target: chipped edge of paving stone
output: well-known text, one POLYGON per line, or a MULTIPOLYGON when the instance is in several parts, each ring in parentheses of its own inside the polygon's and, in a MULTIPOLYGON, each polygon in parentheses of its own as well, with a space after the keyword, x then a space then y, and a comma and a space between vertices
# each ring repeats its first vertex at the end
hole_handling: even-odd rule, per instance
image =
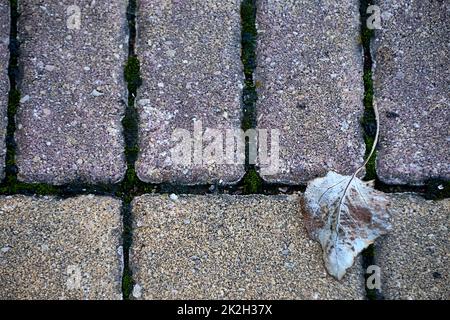
POLYGON ((21 41, 21 56, 19 60, 20 78, 17 84, 22 96, 17 112, 16 146, 16 161, 18 169, 18 180, 27 183, 47 183, 58 185, 77 183, 102 184, 114 184, 123 180, 127 168, 125 154, 124 135, 122 123, 125 112, 128 92, 123 72, 128 54, 128 22, 126 17, 127 1, 115 0, 100 5, 94 1, 83 0, 74 7, 71 3, 47 4, 40 6, 19 0, 19 10, 21 14, 18 23, 18 37, 21 41), (42 48, 35 52, 37 46, 35 38, 47 36, 52 45, 59 44, 61 55, 54 53, 48 58, 42 48), (81 9, 81 27, 68 26, 75 21, 78 9, 81 9), (53 75, 57 78, 58 86, 44 86, 53 75), (99 39, 105 39, 108 35, 115 40, 101 43, 103 47, 99 47, 99 39), (54 100, 54 110, 41 102, 54 100), (105 27, 100 30, 87 15, 105 27), (25 17, 36 19, 35 24, 31 25, 25 17), (59 36, 54 29, 60 27, 62 32, 59 36), (41 124, 43 117, 53 117, 41 124), (45 59, 54 59, 47 66, 45 59), (54 16, 50 20, 46 18, 46 14, 54 16), (67 82, 70 73, 73 77, 67 82), (56 131, 58 124, 61 132, 56 131), (46 20, 52 27, 46 26, 46 20), (66 99, 71 99, 69 103, 65 103, 66 99), (87 59, 80 60, 81 55, 87 59), (82 79, 82 83, 74 81, 82 79), (89 131, 90 135, 82 132, 89 131), (110 71, 107 75, 105 69, 110 71))
POLYGON ((46 300, 77 299, 107 299, 118 300, 122 299, 122 287, 123 261, 121 201, 110 197, 88 195, 65 199, 53 197, 33 197, 21 196, 4 196, 0 197, 0 249, 0 281, 2 285, 0 292, 0 299, 42 299, 46 300))
POLYGON ((0 73, 0 180, 4 178, 5 174, 6 148, 6 143, 7 117, 8 100, 10 87, 8 72, 10 53, 9 49, 10 27, 10 11, 9 2, 3 0, 0 5, 0 22, 1 20, 0 31, 0 64, 1 68, 0 73))
POLYGON ((420 299, 450 299, 450 269, 449 265, 450 243, 449 237, 450 221, 450 199, 435 201, 425 200, 420 195, 412 193, 390 194, 392 204, 390 209, 393 229, 390 233, 379 240, 375 245, 375 264, 381 269, 381 294, 387 299, 415 300, 420 299))
POLYGON ((134 199, 132 205, 133 227, 133 242, 130 252, 130 264, 135 282, 132 295, 134 299, 260 299, 264 298, 271 299, 366 299, 362 266, 359 259, 342 281, 338 281, 327 274, 322 262, 322 252, 319 244, 309 238, 303 225, 300 211, 300 195, 282 196, 234 196, 230 195, 208 196, 176 195, 144 195, 134 199), (269 245, 274 243, 281 247, 250 247, 256 244, 253 241, 260 245, 269 245), (247 294, 240 286, 249 286, 247 294), (288 245, 287 242, 296 243, 299 247, 288 245), (290 251, 281 256, 283 246, 285 251, 290 251), (192 256, 198 257, 197 261, 191 261, 192 256), (269 234, 264 236, 259 233, 265 231, 269 234), (291 255, 294 261, 288 261, 291 255), (253 270, 259 266, 262 270, 253 270), (287 265, 292 266, 292 271, 287 265))
MULTIPOLYGON (((233 185, 239 182, 245 174, 245 163, 236 161, 231 164, 223 164, 225 157, 198 155, 198 150, 194 145, 194 157, 189 149, 189 160, 175 161, 170 153, 175 137, 177 141, 180 135, 169 135, 180 129, 189 131, 191 140, 200 141, 194 121, 202 121, 202 135, 206 128, 217 129, 224 135, 227 129, 240 129, 243 115, 242 104, 242 90, 244 78, 241 56, 241 31, 240 0, 227 0, 219 4, 214 1, 202 1, 167 3, 163 0, 151 1, 140 2, 137 23, 137 34, 136 50, 141 62, 141 72, 144 84, 139 88, 136 106, 139 113, 140 150, 136 164, 136 173, 140 180, 150 183, 171 183, 189 185, 212 184, 233 185), (202 31, 202 20, 210 26, 211 32, 202 31), (183 23, 183 21, 192 21, 193 12, 200 23, 183 23), (192 58, 192 48, 197 49, 197 60, 192 58), (211 46, 210 42, 217 44, 214 50, 207 52, 211 46), (183 11, 183 6, 189 9, 183 11), (184 28, 181 34, 179 28, 184 28)), ((204 137, 201 149, 213 144, 204 137)))

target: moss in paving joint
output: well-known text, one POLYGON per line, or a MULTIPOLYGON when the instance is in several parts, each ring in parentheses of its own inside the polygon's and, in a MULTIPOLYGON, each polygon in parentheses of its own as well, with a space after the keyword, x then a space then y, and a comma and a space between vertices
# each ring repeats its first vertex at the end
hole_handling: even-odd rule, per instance
POLYGON ((129 299, 133 289, 134 283, 132 276, 132 272, 129 263, 129 251, 131 247, 132 241, 132 219, 131 204, 132 198, 123 199, 122 205, 123 225, 123 235, 122 233, 123 241, 123 264, 124 266, 122 278, 122 292, 124 301, 129 299))
POLYGON ((125 267, 124 270, 122 282, 122 289, 123 297, 125 300, 129 300, 129 296, 130 297, 135 283, 132 277, 132 275, 131 270, 127 267, 125 267))
POLYGON ((240 7, 241 15, 241 22, 242 60, 244 68, 246 79, 251 80, 253 72, 256 66, 256 40, 257 36, 256 21, 256 5, 255 0, 243 0, 240 7))
POLYGON ((254 194, 261 193, 263 189, 263 182, 261 178, 258 174, 255 168, 251 168, 246 174, 243 180, 243 186, 244 194, 254 194))
MULTIPOLYGON (((370 4, 368 0, 360 0, 361 37, 361 44, 363 49, 364 57, 363 73, 364 95, 363 103, 364 107, 364 113, 361 122, 366 149, 365 158, 368 157, 374 145, 377 127, 376 118, 373 103, 373 89, 372 66, 373 65, 370 48, 371 40, 374 35, 373 30, 369 29, 366 24, 368 18, 367 9, 370 4)), ((375 252, 374 247, 372 244, 362 252, 363 263, 362 264, 363 270, 367 270, 368 267, 375 264, 375 252)), ((377 152, 375 151, 368 161, 366 167, 366 174, 363 180, 377 180, 376 169, 376 156, 377 152)), ((366 297, 370 300, 376 300, 379 298, 379 294, 376 290, 367 288, 367 279, 369 275, 365 273, 365 279, 366 297)))
POLYGON ((122 199, 123 227, 123 249, 124 267, 122 281, 122 289, 123 299, 128 300, 132 292, 134 284, 131 270, 129 266, 129 253, 132 241, 132 220, 131 203, 136 190, 140 185, 146 192, 148 189, 138 178, 135 169, 135 163, 137 159, 139 151, 138 136, 139 132, 139 116, 136 107, 135 102, 138 89, 142 83, 140 72, 140 63, 138 58, 135 54, 136 28, 137 0, 129 0, 127 11, 127 16, 129 32, 129 56, 124 69, 124 78, 127 84, 128 94, 128 105, 122 122, 125 144, 125 154, 127 165, 126 173, 118 194, 122 199))
MULTIPOLYGON (((133 94, 131 95, 136 95, 137 90, 142 83, 142 80, 140 76, 140 63, 138 57, 133 55, 129 57, 127 62, 125 66, 124 74, 125 80, 127 83, 129 92, 133 94)), ((134 96, 130 97, 134 99, 134 96)))
POLYGON ((241 53, 241 59, 244 70, 245 80, 243 92, 243 118, 241 128, 245 131, 256 127, 256 115, 255 104, 257 99, 256 88, 253 79, 253 73, 256 67, 256 41, 257 37, 256 22, 256 7, 255 0, 242 0, 240 11, 241 15, 241 44, 242 48, 241 53))
MULTIPOLYGON (((135 56, 131 56, 128 60, 125 66, 124 75, 128 88, 128 106, 126 109, 125 115, 122 121, 123 131, 124 129, 125 149, 125 154, 128 165, 134 166, 134 162, 136 161, 139 150, 138 141, 138 114, 135 105, 135 99, 138 89, 142 82, 140 75, 140 64, 138 58, 135 56)), ((127 177, 129 177, 129 173, 127 173, 127 177)))
MULTIPOLYGON (((373 65, 370 48, 371 40, 374 35, 374 30, 368 28, 366 24, 368 18, 367 9, 370 4, 368 0, 361 0, 360 12, 361 20, 361 44, 363 48, 364 56, 364 72, 363 76, 364 90, 364 98, 363 102, 364 108, 364 114, 361 123, 363 128, 365 145, 366 145, 366 153, 365 155, 367 158, 373 146, 377 127, 375 114, 373 104, 373 89, 372 66, 373 65)), ((376 169, 376 151, 369 160, 366 166, 366 175, 364 180, 377 180, 376 169)))
MULTIPOLYGON (((256 113, 256 109, 255 105, 257 100, 256 86, 253 78, 253 74, 256 67, 256 51, 257 39, 256 16, 256 0, 243 0, 240 7, 241 21, 241 44, 242 48, 241 59, 243 66, 245 78, 243 93, 243 117, 241 127, 244 131, 256 128, 257 124, 256 113)), ((263 182, 254 165, 249 164, 249 141, 246 141, 246 161, 245 165, 246 169, 246 174, 242 180, 243 190, 245 194, 253 194, 263 192, 263 182)))

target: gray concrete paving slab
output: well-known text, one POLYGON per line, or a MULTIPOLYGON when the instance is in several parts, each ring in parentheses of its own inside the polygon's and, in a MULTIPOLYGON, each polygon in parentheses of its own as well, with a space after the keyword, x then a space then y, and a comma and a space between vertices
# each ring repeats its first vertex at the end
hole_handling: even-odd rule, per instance
POLYGON ((450 200, 434 201, 427 201, 418 195, 410 194, 396 194, 391 196, 392 200, 391 212, 393 229, 389 234, 376 243, 375 259, 376 263, 381 269, 381 288, 383 296, 387 299, 418 300, 450 299, 450 266, 449 262, 450 248, 449 232, 450 226, 450 200))
POLYGON ((240 57, 241 51, 240 0, 215 1, 211 0, 176 1, 154 0, 143 0, 139 2, 137 25, 138 29, 137 44, 137 53, 140 60, 143 84, 138 91, 137 103, 140 119, 140 154, 136 166, 138 175, 141 180, 154 183, 168 182, 192 185, 212 183, 231 184, 238 182, 244 174, 243 162, 232 156, 236 155, 232 152, 227 163, 225 159, 227 130, 240 130, 242 114, 241 101, 244 75, 240 57), (186 157, 177 157, 178 153, 171 153, 182 145, 187 146, 186 157), (212 131, 206 128, 219 131, 220 136, 212 141, 212 131), (185 140, 175 133, 185 129, 185 140))
POLYGON ((355 265, 341 282, 327 275, 323 265, 321 248, 319 244, 309 239, 302 221, 299 196, 233 196, 227 195, 209 196, 145 195, 134 199, 132 207, 134 221, 133 242, 130 255, 131 267, 135 284, 132 298, 141 299, 359 299, 365 299, 364 279, 360 263, 355 265))
POLYGON ((8 196, 0 198, 0 281, 1 285, 0 299, 52 300, 69 299, 83 300, 88 299, 122 299, 121 282, 123 266, 121 201, 106 197, 84 196, 62 200, 51 197, 8 196))
POLYGON ((450 3, 446 1, 416 0, 408 1, 379 0, 375 3, 380 7, 382 19, 382 29, 377 31, 372 50, 375 62, 374 75, 374 93, 375 103, 379 110, 381 128, 379 150, 377 160, 377 172, 381 181, 390 184, 399 184, 422 185, 429 179, 434 178, 450 179, 450 70, 449 66, 450 48, 450 3))
POLYGON ((21 93, 21 100, 16 119, 18 128, 16 132, 18 177, 20 181, 59 184, 80 182, 87 183, 115 183, 122 179, 126 170, 121 121, 126 107, 127 93, 123 77, 124 64, 127 56, 127 38, 126 1, 121 0, 105 1, 80 0, 75 3, 69 0, 55 1, 25 0, 19 2, 20 17, 18 23, 18 35, 21 45, 20 65, 22 74, 19 86, 21 93))
POLYGON ((365 149, 360 122, 364 110, 363 103, 363 71, 362 48, 360 42, 359 0, 331 1, 307 1, 263 0, 258 2, 257 22, 258 32, 257 65, 255 76, 258 98, 256 105, 259 129, 279 130, 279 170, 265 172, 274 162, 260 163, 260 171, 266 181, 291 184, 304 184, 311 179, 325 175, 330 169, 345 175, 351 173, 362 164, 365 149))

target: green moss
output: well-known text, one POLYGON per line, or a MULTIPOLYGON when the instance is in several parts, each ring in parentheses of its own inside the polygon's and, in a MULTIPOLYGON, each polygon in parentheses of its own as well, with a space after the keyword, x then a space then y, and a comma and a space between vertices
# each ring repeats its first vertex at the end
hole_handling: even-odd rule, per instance
POLYGON ((366 296, 368 300, 378 300, 378 298, 376 297, 378 297, 376 289, 370 289, 366 288, 366 296))
POLYGON ((252 128, 253 127, 253 123, 251 118, 247 117, 246 117, 242 120, 242 124, 241 126, 244 131, 246 131, 252 128))
POLYGON ((140 76, 140 64, 139 59, 135 56, 130 56, 125 66, 124 74, 125 80, 126 81, 128 85, 128 89, 131 94, 136 93, 138 88, 142 83, 142 80, 140 76))
POLYGON ((9 92, 8 101, 8 116, 10 115, 12 116, 16 114, 18 106, 20 102, 21 96, 19 91, 15 89, 13 89, 9 92))
POLYGON ((243 118, 241 128, 245 131, 255 127, 256 125, 255 104, 257 99, 256 88, 253 79, 253 73, 256 66, 256 39, 257 35, 256 24, 256 6, 254 0, 244 0, 241 4, 241 35, 242 49, 241 58, 244 69, 245 79, 243 94, 243 101, 244 107, 243 118))
MULTIPOLYGON (((369 181, 374 180, 377 178, 376 171, 376 163, 377 151, 375 151, 370 158, 366 165, 366 174, 364 178, 364 180, 369 181)), ((366 159, 369 155, 369 154, 372 149, 374 142, 374 137, 371 136, 366 133, 364 133, 364 142, 365 140, 366 150, 365 157, 366 159)))
POLYGON ((370 245, 364 250, 362 252, 363 257, 374 258, 375 256, 375 246, 372 244, 370 245))
MULTIPOLYGON (((242 49, 241 58, 244 69, 245 79, 243 94, 243 118, 241 124, 241 128, 245 131, 255 128, 257 124, 256 111, 255 106, 257 99, 256 85, 253 78, 253 74, 256 67, 256 43, 257 38, 256 19, 256 4, 255 0, 243 0, 241 3, 241 43, 242 49)), ((262 182, 253 165, 249 164, 249 140, 246 143, 246 167, 247 173, 243 180, 244 192, 248 194, 256 193, 262 189, 262 182)))
POLYGON ((15 177, 10 175, 6 179, 0 188, 0 194, 6 194, 10 195, 15 194, 29 194, 41 196, 48 195, 59 195, 60 193, 59 188, 48 184, 37 183, 29 184, 17 181, 15 177))
POLYGON ((127 266, 124 270, 124 272, 122 280, 122 285, 123 299, 125 300, 129 300, 133 289, 134 283, 134 282, 132 278, 131 272, 127 266))
POLYGON ((263 182, 261 178, 258 174, 255 168, 251 168, 247 173, 244 178, 243 183, 244 193, 247 194, 255 194, 260 193, 262 192, 263 182))
MULTIPOLYGON (((373 109, 373 93, 374 95, 373 88, 373 82, 372 73, 370 70, 366 70, 363 77, 364 86, 365 90, 364 97, 364 105, 365 107, 373 109)), ((375 121, 375 113, 371 114, 371 121, 375 121)))
POLYGON ((56 187, 46 184, 33 184, 31 185, 24 185, 21 187, 27 188, 31 191, 37 195, 49 195, 58 193, 58 189, 56 187))
POLYGON ((247 77, 251 76, 256 65, 256 55, 255 51, 256 43, 257 32, 256 25, 256 8, 254 0, 243 0, 241 6, 241 10, 242 50, 242 60, 244 67, 244 72, 247 77))
POLYGON ((366 27, 364 27, 362 31, 361 40, 362 45, 365 46, 370 46, 370 42, 374 35, 374 30, 369 29, 366 27))
POLYGON ((135 107, 135 97, 138 89, 142 82, 140 74, 140 62, 136 56, 130 56, 126 64, 124 70, 124 77, 128 85, 129 97, 128 106, 126 110, 125 116, 122 121, 122 124, 124 129, 125 145, 125 154, 128 165, 125 177, 121 185, 120 192, 120 197, 126 197, 125 201, 131 200, 132 196, 131 193, 136 187, 136 185, 140 183, 135 171, 134 165, 139 152, 138 139, 138 124, 139 120, 137 111, 135 107))

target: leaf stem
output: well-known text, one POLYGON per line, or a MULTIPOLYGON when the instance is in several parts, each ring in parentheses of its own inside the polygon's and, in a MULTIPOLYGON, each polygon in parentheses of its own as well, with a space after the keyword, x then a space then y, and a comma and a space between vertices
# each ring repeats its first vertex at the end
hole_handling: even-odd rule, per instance
POLYGON ((371 150, 369 154, 366 158, 365 162, 357 169, 353 176, 355 176, 364 168, 365 168, 368 163, 375 152, 378 144, 380 127, 379 116, 378 110, 376 105, 374 103, 373 108, 375 116, 376 126, 376 132, 373 144, 371 150))

